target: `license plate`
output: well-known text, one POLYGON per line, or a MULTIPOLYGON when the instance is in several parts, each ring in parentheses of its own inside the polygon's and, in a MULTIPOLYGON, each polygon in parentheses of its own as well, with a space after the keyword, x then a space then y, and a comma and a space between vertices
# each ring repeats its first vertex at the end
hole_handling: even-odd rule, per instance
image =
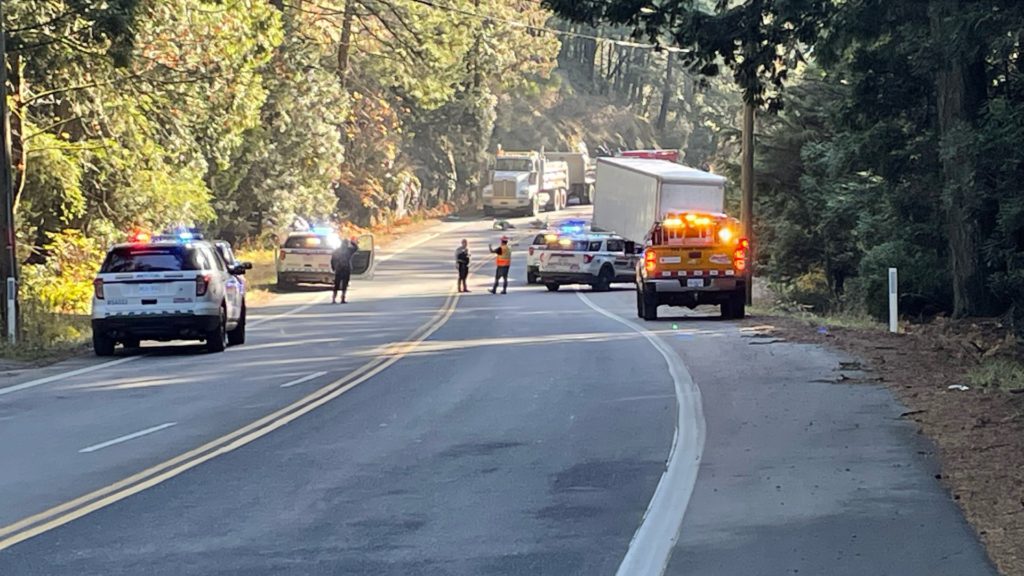
POLYGON ((158 285, 144 284, 138 285, 138 294, 159 294, 160 290, 158 285))
POLYGON ((704 287, 704 280, 699 278, 695 279, 687 279, 687 287, 696 288, 704 287))

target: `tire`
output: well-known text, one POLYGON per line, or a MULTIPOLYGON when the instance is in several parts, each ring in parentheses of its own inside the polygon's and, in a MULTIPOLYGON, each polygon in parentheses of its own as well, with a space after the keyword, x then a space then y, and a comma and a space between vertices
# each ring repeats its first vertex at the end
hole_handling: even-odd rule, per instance
POLYGON ((642 319, 644 317, 644 313, 643 300, 642 295, 639 289, 636 292, 636 301, 637 317, 642 319))
POLYGON ((548 291, 553 292, 557 292, 560 288, 560 284, 556 283, 546 283, 545 285, 548 291))
POLYGON ((537 284, 539 283, 537 275, 533 272, 527 271, 527 284, 537 284))
POLYGON ((599 292, 605 292, 609 290, 614 279, 614 271, 610 268, 606 266, 601 269, 596 283, 592 285, 592 290, 599 292))
POLYGON ((105 357, 113 356, 115 352, 115 347, 116 343, 114 339, 104 335, 94 333, 92 337, 94 350, 96 356, 105 357))
POLYGON ((720 305, 721 312, 721 318, 729 320, 737 320, 745 318, 745 291, 737 291, 730 295, 728 300, 720 305))
POLYGON ((238 324, 234 329, 228 332, 227 336, 228 344, 231 346, 236 346, 244 344, 246 339, 246 309, 244 301, 238 324))
POLYGON ((656 294, 644 290, 640 291, 642 307, 641 317, 646 321, 653 321, 658 319, 658 306, 656 294))
POLYGON ((208 352, 215 353, 223 352, 227 346, 226 317, 226 311, 222 306, 218 326, 206 334, 206 348, 208 352))
POLYGON ((584 204, 589 205, 593 203, 593 195, 594 189, 593 185, 587 185, 583 194, 583 198, 581 203, 584 204))

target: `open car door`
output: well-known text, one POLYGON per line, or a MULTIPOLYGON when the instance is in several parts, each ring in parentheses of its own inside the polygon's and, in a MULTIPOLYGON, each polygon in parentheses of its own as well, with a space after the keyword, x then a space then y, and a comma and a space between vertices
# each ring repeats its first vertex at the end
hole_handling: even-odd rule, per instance
POLYGON ((358 250, 352 259, 352 277, 357 278, 372 279, 375 265, 375 252, 374 239, 372 234, 362 234, 357 240, 358 246, 358 250))

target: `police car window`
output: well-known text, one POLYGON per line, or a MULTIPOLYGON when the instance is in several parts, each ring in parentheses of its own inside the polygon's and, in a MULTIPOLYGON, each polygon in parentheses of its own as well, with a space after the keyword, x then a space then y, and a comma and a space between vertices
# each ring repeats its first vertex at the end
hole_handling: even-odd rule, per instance
POLYGON ((602 241, 598 240, 599 241, 591 241, 589 245, 589 251, 600 251, 601 247, 602 241))
POLYGON ((214 266, 208 253, 205 249, 197 249, 195 252, 196 264, 199 270, 210 270, 214 268, 214 266))
POLYGON ((197 266, 193 255, 195 251, 179 246, 155 247, 150 246, 138 247, 127 247, 115 248, 109 252, 101 268, 101 273, 163 272, 196 270, 197 266))
POLYGON ((221 253, 216 250, 209 250, 204 248, 202 252, 207 252, 209 257, 217 269, 222 272, 227 272, 227 266, 225 261, 221 253))
POLYGON ((225 262, 234 262, 235 258, 231 249, 229 245, 225 243, 219 243, 215 245, 218 252, 225 262))
POLYGON ((610 239, 607 242, 607 252, 620 252, 624 251, 624 240, 610 239))
POLYGON ((308 236, 290 236, 286 241, 284 247, 287 248, 319 248, 326 247, 327 245, 326 239, 319 236, 312 235, 308 236))

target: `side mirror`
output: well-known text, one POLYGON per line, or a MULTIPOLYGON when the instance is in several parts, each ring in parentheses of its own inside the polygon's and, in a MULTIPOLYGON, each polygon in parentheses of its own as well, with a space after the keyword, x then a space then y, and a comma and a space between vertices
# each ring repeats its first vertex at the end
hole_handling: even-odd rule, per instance
POLYGON ((229 273, 233 275, 244 275, 247 269, 244 264, 235 263, 229 267, 229 273))
POLYGON ((626 241, 624 251, 628 255, 632 255, 637 253, 636 246, 635 242, 631 241, 626 241))
POLYGON ((252 262, 242 262, 241 265, 245 270, 250 270, 254 267, 253 266, 252 262))

